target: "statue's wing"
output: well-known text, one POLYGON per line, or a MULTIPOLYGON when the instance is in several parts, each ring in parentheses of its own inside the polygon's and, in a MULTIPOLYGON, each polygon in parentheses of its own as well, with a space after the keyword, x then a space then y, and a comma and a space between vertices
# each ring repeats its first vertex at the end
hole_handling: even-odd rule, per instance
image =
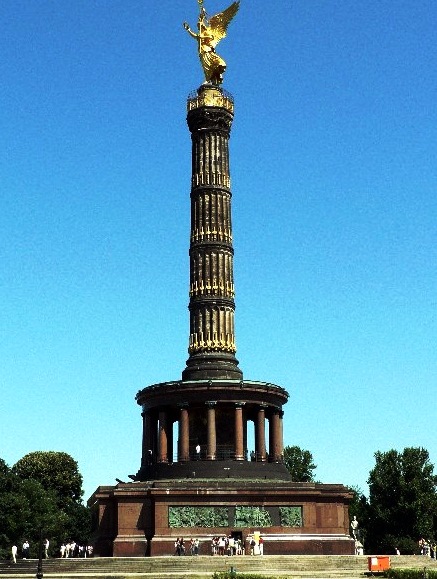
POLYGON ((209 19, 209 28, 211 32, 214 39, 211 44, 215 47, 221 39, 223 39, 226 35, 227 28, 229 24, 237 12, 239 8, 240 0, 236 0, 226 9, 220 13, 217 14, 209 19))

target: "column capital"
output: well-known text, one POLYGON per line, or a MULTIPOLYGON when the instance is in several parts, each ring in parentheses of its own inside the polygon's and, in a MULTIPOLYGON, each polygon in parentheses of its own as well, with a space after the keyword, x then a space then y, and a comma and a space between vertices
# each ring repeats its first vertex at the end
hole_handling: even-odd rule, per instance
POLYGON ((244 401, 239 401, 234 403, 235 407, 237 408, 245 406, 246 402, 244 401))
POLYGON ((210 408, 212 408, 216 406, 217 405, 217 401, 206 401, 205 404, 207 406, 210 408))

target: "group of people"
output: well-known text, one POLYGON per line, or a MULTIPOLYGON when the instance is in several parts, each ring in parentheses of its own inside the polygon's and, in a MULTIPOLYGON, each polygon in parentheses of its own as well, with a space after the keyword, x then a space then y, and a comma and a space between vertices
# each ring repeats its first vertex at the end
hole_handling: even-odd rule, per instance
POLYGON ((419 543, 420 554, 432 558, 437 559, 437 546, 436 541, 426 540, 423 538, 421 538, 418 543, 419 543))
MULTIPOLYGON (((29 540, 25 539, 22 545, 22 559, 30 559, 30 545, 29 540)), ((43 555, 45 559, 49 558, 48 552, 50 543, 48 539, 45 539, 43 546, 43 555)), ((18 551, 18 547, 14 544, 11 549, 12 562, 16 563, 17 561, 18 551)))
MULTIPOLYGON (((185 555, 186 553, 185 541, 183 537, 178 537, 175 542, 174 547, 175 545, 175 552, 174 554, 178 556, 185 555)), ((190 555, 195 556, 199 555, 199 539, 195 538, 191 538, 189 544, 189 551, 190 555)))
POLYGON ((230 556, 243 554, 243 549, 241 539, 232 537, 234 536, 228 536, 217 536, 212 538, 211 545, 211 555, 226 555, 230 556))
POLYGON ((246 539, 249 541, 249 549, 250 555, 263 555, 264 553, 264 541, 262 536, 259 536, 257 539, 256 536, 250 536, 246 539))
POLYGON ((78 544, 74 541, 67 541, 66 543, 62 543, 59 550, 61 558, 76 558, 74 557, 85 558, 93 556, 93 547, 90 545, 82 545, 78 544))
MULTIPOLYGON (((93 556, 93 547, 90 545, 82 545, 78 544, 74 541, 67 541, 66 543, 62 543, 59 550, 59 556, 62 558, 82 557, 84 558, 93 556)), ((30 559, 30 545, 27 539, 23 542, 22 549, 22 559, 30 559)), ((50 542, 46 538, 42 544, 43 550, 42 555, 45 559, 49 559, 49 552, 50 542)), ((16 564, 18 555, 18 547, 14 544, 11 549, 12 561, 16 564)))
MULTIPOLYGON (((231 556, 244 554, 244 547, 241 538, 236 538, 232 536, 223 536, 214 536, 211 541, 211 555, 231 556)), ((187 546, 183 537, 179 537, 175 540, 174 547, 174 555, 179 556, 189 554, 194 556, 199 555, 200 543, 198 538, 191 538, 187 546)), ((259 543, 260 554, 262 554, 262 539, 260 536, 259 543)))

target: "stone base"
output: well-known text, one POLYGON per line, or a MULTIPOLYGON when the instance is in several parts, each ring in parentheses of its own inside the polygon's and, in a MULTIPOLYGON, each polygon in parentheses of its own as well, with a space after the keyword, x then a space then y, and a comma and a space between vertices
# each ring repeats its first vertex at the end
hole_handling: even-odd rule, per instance
POLYGON ((156 480, 183 479, 201 479, 205 483, 205 479, 211 480, 218 479, 226 479, 273 480, 287 481, 291 482, 291 476, 283 463, 265 462, 260 461, 234 460, 191 460, 186 462, 164 463, 157 463, 143 466, 135 476, 138 481, 156 480))
POLYGON ((191 536, 200 540, 200 554, 205 555, 211 554, 211 541, 214 536, 229 535, 239 536, 247 554, 249 550, 249 537, 259 532, 264 539, 264 554, 327 554, 331 555, 354 554, 354 541, 349 535, 348 505, 352 495, 344 485, 327 485, 316 483, 294 483, 289 481, 269 480, 195 479, 181 480, 169 479, 126 483, 121 483, 113 487, 99 487, 87 503, 95 509, 97 525, 95 530, 94 551, 97 556, 141 557, 173 554, 175 538, 184 537, 188 546, 191 536), (295 512, 301 515, 293 522, 283 516, 288 507, 295 507, 295 512))
POLYGON ((114 557, 133 557, 140 556, 145 557, 148 553, 148 544, 147 540, 144 536, 126 535, 118 535, 113 542, 112 553, 114 557))
MULTIPOLYGON (((260 531, 264 541, 264 555, 350 555, 355 554, 354 542, 350 537, 343 535, 332 535, 302 534, 298 535, 269 532, 260 531)), ((151 543, 150 556, 166 556, 174 554, 174 542, 176 537, 155 536, 151 543)), ((199 540, 199 555, 212 555, 211 548, 211 541, 215 534, 207 535, 194 534, 199 540)), ((244 555, 250 555, 249 541, 245 541, 244 555)), ((188 533, 185 540, 186 545, 188 546, 192 535, 188 533)))

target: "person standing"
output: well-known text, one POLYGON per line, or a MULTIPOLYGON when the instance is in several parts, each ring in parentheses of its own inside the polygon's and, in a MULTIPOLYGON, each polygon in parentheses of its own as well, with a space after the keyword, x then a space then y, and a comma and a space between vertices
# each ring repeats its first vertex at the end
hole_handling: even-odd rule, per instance
POLYGON ((358 540, 360 539, 359 532, 359 524, 356 516, 354 516, 353 519, 350 524, 352 531, 352 535, 354 538, 354 539, 358 540))
POLYGON ((13 545, 11 550, 13 563, 15 563, 18 561, 16 560, 17 554, 17 550, 18 550, 16 545, 13 545))
POLYGON ((174 550, 174 555, 180 555, 179 546, 179 538, 177 538, 174 543, 174 547, 175 551, 174 550))
POLYGON ((29 557, 29 553, 30 547, 29 543, 26 538, 26 540, 24 542, 22 547, 23 559, 28 559, 29 557))
POLYGON ((48 553, 49 545, 50 544, 48 539, 46 537, 44 544, 44 555, 45 559, 48 559, 49 557, 48 553))

